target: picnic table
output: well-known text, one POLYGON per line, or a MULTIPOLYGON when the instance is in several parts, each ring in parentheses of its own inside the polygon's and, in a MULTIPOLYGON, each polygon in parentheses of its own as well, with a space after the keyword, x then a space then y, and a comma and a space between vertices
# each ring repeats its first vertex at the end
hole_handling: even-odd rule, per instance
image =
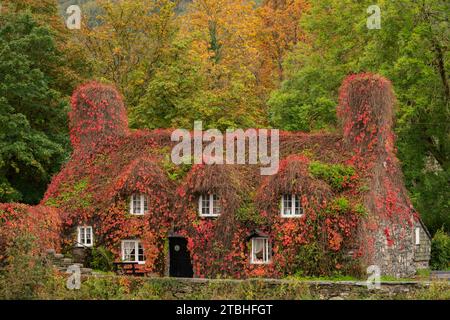
POLYGON ((115 272, 119 274, 124 274, 139 275, 143 275, 145 272, 142 271, 137 269, 136 267, 138 264, 138 262, 132 262, 116 261, 118 262, 113 262, 115 272))
POLYGON ((432 271, 430 274, 430 279, 433 280, 449 280, 450 282, 450 271, 432 271))

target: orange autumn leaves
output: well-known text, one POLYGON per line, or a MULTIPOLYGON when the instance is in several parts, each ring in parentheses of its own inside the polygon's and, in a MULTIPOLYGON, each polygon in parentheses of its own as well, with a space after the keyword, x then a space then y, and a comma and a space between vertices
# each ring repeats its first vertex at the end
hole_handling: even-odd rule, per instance
POLYGON ((299 21, 304 12, 309 8, 305 0, 286 0, 282 1, 272 0, 263 1, 261 6, 252 1, 232 0, 197 0, 192 3, 183 19, 181 30, 183 36, 193 39, 192 50, 202 57, 205 68, 212 80, 218 87, 227 87, 227 80, 239 79, 244 81, 246 86, 250 86, 263 105, 269 92, 277 86, 283 78, 283 61, 287 52, 293 48, 303 37, 299 25, 299 21))

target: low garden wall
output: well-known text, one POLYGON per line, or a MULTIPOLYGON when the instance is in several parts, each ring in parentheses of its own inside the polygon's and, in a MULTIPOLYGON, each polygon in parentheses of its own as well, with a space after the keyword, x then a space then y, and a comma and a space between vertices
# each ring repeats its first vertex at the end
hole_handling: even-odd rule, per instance
POLYGON ((122 276, 97 276, 83 276, 81 289, 73 291, 73 298, 88 299, 96 298, 101 299, 227 299, 252 299, 256 300, 273 299, 329 299, 336 300, 359 299, 450 299, 450 282, 402 282, 398 281, 388 282, 381 282, 380 289, 368 289, 366 282, 344 281, 312 281, 261 279, 235 280, 227 279, 193 279, 171 278, 153 278, 122 276), (97 296, 92 296, 92 290, 96 292, 97 296))

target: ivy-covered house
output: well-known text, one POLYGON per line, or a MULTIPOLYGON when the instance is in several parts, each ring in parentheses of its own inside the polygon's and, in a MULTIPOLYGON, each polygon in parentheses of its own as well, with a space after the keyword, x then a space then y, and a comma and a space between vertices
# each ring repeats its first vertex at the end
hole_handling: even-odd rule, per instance
POLYGON ((126 113, 122 98, 113 87, 93 82, 80 87, 73 93, 70 117, 70 134, 74 151, 69 161, 51 183, 41 205, 59 208, 61 222, 61 243, 64 250, 87 251, 92 247, 101 246, 112 252, 117 261, 135 262, 141 270, 153 274, 186 277, 280 277, 293 274, 311 275, 348 274, 364 274, 368 265, 378 265, 382 274, 400 277, 412 275, 417 269, 427 267, 430 254, 430 237, 408 197, 394 144, 393 121, 395 98, 389 81, 377 75, 362 74, 349 76, 342 85, 337 113, 342 125, 342 131, 329 133, 280 132, 280 168, 275 175, 262 176, 256 164, 218 164, 174 165, 169 157, 174 144, 171 140, 171 130, 132 130, 128 128, 126 113))

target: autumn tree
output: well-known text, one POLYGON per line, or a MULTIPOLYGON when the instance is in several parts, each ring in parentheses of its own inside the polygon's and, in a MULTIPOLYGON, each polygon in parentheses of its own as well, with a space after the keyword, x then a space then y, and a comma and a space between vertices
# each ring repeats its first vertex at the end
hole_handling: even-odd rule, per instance
POLYGON ((202 95, 193 103, 201 108, 198 113, 199 119, 203 119, 208 127, 218 127, 222 129, 235 126, 249 127, 260 126, 265 123, 265 103, 266 89, 259 80, 258 45, 257 33, 260 21, 255 12, 255 4, 251 1, 225 0, 216 1, 206 0, 197 0, 192 3, 183 19, 182 35, 192 43, 192 52, 198 57, 203 79, 202 95))
POLYGON ((176 31, 174 10, 175 2, 168 0, 126 0, 118 2, 107 0, 101 0, 96 3, 99 13, 97 25, 87 25, 85 19, 79 35, 79 39, 85 47, 89 60, 94 66, 94 73, 97 78, 114 83, 125 96, 128 105, 135 105, 144 92, 146 84, 153 76, 164 58, 176 31))
POLYGON ((261 25, 259 31, 259 37, 261 44, 261 71, 264 74, 268 74, 275 78, 273 81, 277 84, 284 79, 283 63, 286 56, 296 45, 299 41, 303 41, 305 36, 300 27, 300 19, 303 14, 307 12, 309 5, 305 0, 264 0, 261 6, 256 10, 261 20, 261 25))

